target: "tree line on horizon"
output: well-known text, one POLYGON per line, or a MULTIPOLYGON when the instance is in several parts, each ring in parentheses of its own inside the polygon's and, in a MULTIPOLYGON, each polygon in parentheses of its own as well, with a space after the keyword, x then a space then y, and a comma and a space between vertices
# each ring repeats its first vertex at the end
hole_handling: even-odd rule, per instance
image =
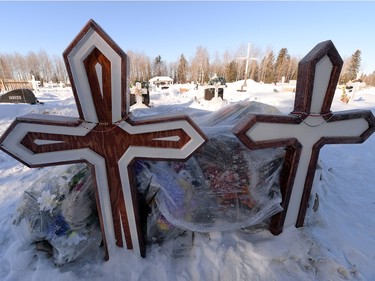
MULTIPOLYGON (((246 62, 243 58, 247 51, 245 45, 241 45, 236 51, 232 52, 227 51, 222 54, 216 53, 211 57, 206 47, 198 46, 193 57, 188 60, 183 53, 175 62, 166 62, 159 54, 154 60, 142 52, 128 51, 127 54, 130 60, 130 82, 146 81, 156 76, 169 76, 178 84, 192 83, 205 84, 214 74, 224 77, 227 82, 233 82, 245 79, 245 69, 246 62)), ((28 81, 33 77, 42 83, 47 82, 62 82, 69 83, 68 77, 63 58, 56 55, 50 56, 44 49, 37 52, 30 51, 26 56, 18 53, 8 54, 0 53, 0 79, 9 80, 28 81)), ((252 56, 258 59, 249 61, 247 79, 251 79, 257 82, 270 83, 281 82, 283 78, 285 82, 297 79, 299 58, 290 55, 287 48, 282 48, 275 54, 273 50, 268 50, 262 56, 259 49, 255 49, 252 56)), ((351 57, 345 59, 339 83, 342 84, 355 79, 360 72, 361 60, 361 50, 356 50, 351 57)), ((375 86, 375 71, 371 74, 362 76, 361 79, 368 85, 375 86)))

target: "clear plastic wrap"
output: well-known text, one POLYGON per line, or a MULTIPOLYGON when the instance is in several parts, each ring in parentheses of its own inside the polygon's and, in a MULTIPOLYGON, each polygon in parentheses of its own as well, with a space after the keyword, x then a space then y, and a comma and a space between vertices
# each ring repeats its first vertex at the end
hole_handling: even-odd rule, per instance
POLYGON ((69 166, 69 169, 55 169, 61 171, 48 178, 42 178, 38 180, 29 188, 25 192, 15 214, 13 222, 17 227, 16 231, 22 235, 28 242, 44 245, 46 250, 52 249, 53 259, 56 265, 61 265, 74 260, 82 254, 86 249, 92 245, 99 246, 102 240, 101 232, 96 209, 94 192, 91 171, 87 166, 83 164, 69 166))
POLYGON ((234 125, 245 116, 250 113, 269 113, 276 114, 281 113, 273 107, 255 102, 228 105, 218 111, 204 115, 200 115, 196 122, 209 138, 207 143, 194 153, 192 157, 186 161, 138 161, 137 180, 141 192, 143 190, 147 200, 151 201, 152 211, 148 218, 148 238, 152 241, 172 238, 180 234, 175 228, 199 232, 222 231, 248 227, 261 223, 282 210, 280 203, 281 197, 279 186, 279 176, 286 151, 282 148, 274 148, 258 150, 251 150, 247 148, 235 137, 231 131, 234 125))
MULTIPOLYGON (((235 139, 223 137, 219 138, 211 138, 205 146, 186 162, 143 162, 142 164, 152 178, 142 178, 150 183, 150 194, 156 194, 154 198, 161 213, 166 220, 173 225, 188 230, 201 232, 222 231, 251 226, 263 221, 281 210, 280 204, 281 200, 278 183, 279 174, 284 155, 283 151, 272 149, 257 151, 247 151, 235 139)), ((157 216, 153 219, 161 220, 157 216)))

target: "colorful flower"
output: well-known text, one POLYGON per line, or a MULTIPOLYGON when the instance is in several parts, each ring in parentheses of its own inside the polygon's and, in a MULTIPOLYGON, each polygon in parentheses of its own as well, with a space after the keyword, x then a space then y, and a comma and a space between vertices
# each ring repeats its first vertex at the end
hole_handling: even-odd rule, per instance
POLYGON ((59 213, 54 218, 53 222, 49 225, 47 237, 48 237, 51 239, 61 236, 66 234, 69 229, 69 225, 68 224, 65 220, 63 216, 59 213))
POLYGON ((159 227, 162 231, 165 231, 169 230, 170 225, 168 221, 163 217, 160 217, 157 221, 157 223, 159 227))
POLYGON ((41 195, 37 200, 37 203, 38 201, 40 211, 49 211, 51 215, 53 210, 57 205, 58 203, 56 199, 56 195, 52 194, 51 195, 49 190, 44 190, 41 195))

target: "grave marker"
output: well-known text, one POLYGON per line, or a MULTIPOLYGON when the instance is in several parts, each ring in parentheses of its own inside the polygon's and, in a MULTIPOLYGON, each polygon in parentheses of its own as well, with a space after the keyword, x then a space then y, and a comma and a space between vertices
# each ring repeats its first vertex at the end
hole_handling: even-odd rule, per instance
POLYGON ((33 74, 32 77, 31 81, 28 82, 31 82, 32 86, 32 88, 35 92, 36 91, 38 90, 41 83, 40 82, 40 81, 35 80, 35 76, 33 74))
POLYGON ((250 50, 251 46, 249 42, 248 45, 247 56, 245 57, 241 57, 236 59, 239 60, 244 60, 246 61, 245 70, 244 84, 242 85, 240 90, 236 90, 240 92, 244 92, 247 91, 242 88, 247 87, 248 69, 249 65, 249 61, 254 60, 255 60, 256 62, 257 58, 251 57, 250 54, 250 50))
POLYGON ((142 93, 141 84, 140 82, 136 82, 135 88, 134 90, 135 100, 137 105, 142 105, 142 93))
POLYGON ((37 104, 41 104, 30 89, 26 89, 22 88, 20 89, 12 90, 0 96, 0 103, 22 103, 37 104))
POLYGON ((224 99, 224 88, 226 87, 226 83, 224 78, 222 77, 218 77, 215 73, 214 75, 210 80, 208 84, 208 85, 205 86, 204 98, 205 100, 209 100, 221 98, 223 101, 224 99))
POLYGON ((286 147, 285 163, 280 178, 280 186, 282 194, 282 205, 284 211, 274 216, 271 223, 271 231, 275 234, 281 233, 284 226, 295 225, 299 228, 303 225, 312 186, 320 149, 326 144, 351 143, 362 143, 374 132, 375 124, 375 119, 371 111, 351 111, 332 113, 330 109, 343 62, 335 47, 331 41, 326 41, 319 44, 299 62, 297 85, 294 109, 289 116, 256 114, 249 116, 237 125, 233 131, 237 136, 248 148, 253 149, 276 147, 286 147))
POLYGON ((145 247, 138 205, 138 198, 135 178, 134 163, 136 159, 186 159, 205 142, 206 137, 188 116, 180 116, 150 120, 132 118, 129 112, 128 69, 128 59, 126 55, 108 35, 91 19, 63 53, 78 110, 79 118, 42 115, 29 115, 17 118, 0 139, 0 148, 29 167, 39 167, 84 162, 94 166, 96 185, 95 192, 105 251, 105 258, 109 259, 111 248, 115 243, 122 248, 124 242, 138 254, 145 256, 145 247))
POLYGON ((217 100, 218 98, 222 98, 220 99, 224 100, 224 88, 226 87, 220 84, 222 83, 218 82, 213 85, 209 85, 205 87, 204 98, 206 100, 210 100, 214 99, 217 100))

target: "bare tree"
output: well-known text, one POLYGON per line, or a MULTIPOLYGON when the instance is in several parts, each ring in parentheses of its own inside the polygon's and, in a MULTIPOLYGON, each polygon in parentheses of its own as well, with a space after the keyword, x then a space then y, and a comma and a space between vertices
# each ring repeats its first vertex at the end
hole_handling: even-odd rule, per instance
MULTIPOLYGON (((230 81, 236 81, 244 78, 245 68, 246 61, 236 59, 247 55, 247 48, 245 44, 241 44, 236 51, 230 51, 226 50, 221 56, 217 51, 211 61, 207 48, 200 46, 197 47, 194 57, 190 58, 190 63, 179 61, 171 63, 167 63, 158 55, 152 63, 148 56, 141 52, 127 51, 130 62, 130 81, 148 81, 152 76, 159 75, 168 75, 180 83, 191 81, 202 83, 207 82, 215 73, 220 76, 228 77, 230 81)), ((61 56, 49 56, 43 49, 38 52, 31 51, 25 56, 18 53, 12 54, 0 54, 0 78, 3 79, 29 80, 33 74, 36 80, 57 82, 60 81, 68 82, 67 72, 63 60, 61 56)), ((279 81, 281 76, 285 76, 286 80, 295 79, 297 75, 298 59, 287 54, 287 49, 283 47, 284 54, 279 53, 275 63, 275 58, 273 49, 269 48, 261 61, 251 61, 248 68, 249 74, 248 78, 258 81, 262 81, 268 83, 279 81)), ((348 72, 350 67, 357 72, 360 61, 360 51, 357 51, 359 59, 350 65, 350 58, 345 61, 342 73, 348 72)), ((261 51, 254 46, 251 50, 251 57, 260 57, 261 51)))
POLYGON ((208 81, 209 79, 209 66, 210 68, 209 59, 209 54, 206 48, 201 46, 198 46, 196 50, 195 56, 193 58, 190 64, 191 66, 192 81, 198 81, 198 83, 203 83, 208 81))
POLYGON ((247 49, 248 49, 246 44, 242 43, 237 49, 234 54, 236 61, 236 65, 237 69, 236 70, 237 75, 235 80, 241 80, 245 78, 246 64, 246 60, 242 59, 240 59, 238 58, 243 58, 247 56, 247 49))
POLYGON ((167 75, 173 79, 174 83, 177 81, 177 70, 178 66, 177 62, 172 62, 168 63, 167 71, 167 75))
POLYGON ((225 64, 223 64, 221 57, 219 53, 220 52, 215 52, 215 54, 211 63, 210 66, 211 71, 210 76, 212 76, 215 74, 217 74, 219 76, 225 76, 225 64))
POLYGON ((53 72, 52 63, 50 58, 45 50, 41 49, 42 50, 39 50, 37 54, 40 74, 41 78, 41 80, 48 82, 52 80, 53 72))
POLYGON ((38 58, 37 54, 35 52, 31 51, 27 54, 26 59, 26 63, 27 63, 26 67, 28 72, 32 77, 32 74, 35 78, 37 80, 41 81, 42 86, 43 84, 43 82, 39 67, 38 58))
POLYGON ((151 67, 150 58, 143 53, 141 52, 136 52, 129 50, 127 53, 128 57, 130 60, 130 81, 134 82, 137 81, 148 81, 151 77, 151 67))
POLYGON ((9 55, 0 55, 0 74, 2 79, 14 79, 13 74, 12 68, 11 61, 9 58, 9 55))
POLYGON ((298 59, 294 57, 290 57, 287 70, 286 77, 286 81, 292 80, 296 80, 297 79, 298 69, 298 64, 299 60, 298 59))
POLYGON ((11 60, 12 70, 12 79, 21 80, 26 80, 30 78, 30 77, 25 69, 24 64, 25 66, 25 57, 18 53, 14 53, 14 54, 9 56, 10 62, 11 60))
POLYGON ((151 61, 150 57, 146 56, 144 53, 140 53, 139 56, 139 76, 141 81, 148 81, 152 76, 151 65, 151 61))
POLYGON ((53 69, 52 80, 55 82, 59 82, 59 81, 63 82, 67 82, 68 81, 68 77, 66 68, 62 57, 60 56, 54 55, 52 58, 53 69))
POLYGON ((373 86, 375 86, 375 70, 372 74, 366 75, 363 77, 363 81, 368 85, 373 86))

